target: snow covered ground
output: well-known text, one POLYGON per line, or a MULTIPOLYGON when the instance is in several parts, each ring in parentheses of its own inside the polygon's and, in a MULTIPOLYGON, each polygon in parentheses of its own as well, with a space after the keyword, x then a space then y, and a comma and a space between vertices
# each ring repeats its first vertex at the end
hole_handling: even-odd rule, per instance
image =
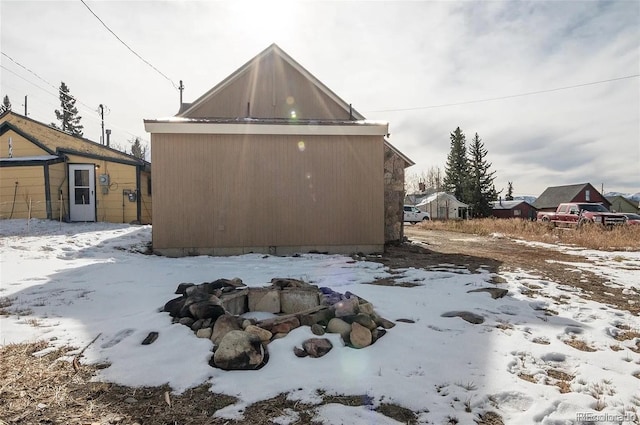
MULTIPOLYGON (((217 258, 204 256, 174 259, 142 254, 151 238, 151 227, 99 223, 72 224, 33 220, 28 224, 23 220, 0 221, 0 297, 10 300, 14 315, 0 317, 0 344, 48 339, 53 346, 68 345, 83 348, 99 335, 84 353, 83 362, 110 362, 111 366, 101 371, 97 379, 132 386, 169 385, 178 393, 203 383, 210 383, 212 391, 236 396, 242 401, 216 412, 220 417, 237 418, 245 406, 286 392, 291 399, 313 402, 319 400, 318 390, 338 395, 366 395, 372 406, 382 403, 395 403, 419 413, 420 423, 442 424, 455 417, 461 424, 473 424, 479 412, 497 411, 507 424, 569 424, 588 419, 621 423, 640 423, 640 355, 636 349, 637 336, 626 340, 621 336, 640 332, 640 317, 590 300, 575 289, 560 282, 545 281, 528 270, 501 274, 508 296, 493 300, 488 293, 467 291, 491 286, 491 272, 472 274, 452 265, 443 265, 436 270, 406 269, 398 280, 421 284, 415 287, 378 286, 362 284, 393 275, 383 265, 335 255, 304 255, 297 257, 250 255, 217 258), (304 326, 269 344, 270 361, 259 371, 224 371, 210 367, 211 341, 197 338, 186 326, 172 325, 169 315, 159 311, 181 282, 198 283, 237 276, 250 286, 266 286, 273 277, 292 277, 343 292, 350 291, 372 302, 378 314, 391 320, 410 319, 416 323, 400 322, 372 346, 359 350, 344 347, 338 335, 328 335, 335 348, 320 359, 294 357, 293 348, 314 335, 304 326), (485 322, 478 325, 440 315, 451 310, 465 310, 484 316, 485 322), (150 331, 159 331, 159 339, 149 346, 140 344, 150 331), (581 351, 564 341, 582 342, 595 351, 581 351), (535 299, 525 295, 533 287, 539 289, 535 299)), ((609 277, 612 285, 621 285, 637 294, 640 280, 640 253, 577 251, 591 262, 566 264, 577 272, 586 269, 609 277)), ((388 424, 399 423, 368 408, 328 404, 317 408, 317 419, 329 424, 388 424)), ((295 418, 295 411, 278 419, 285 424, 295 418)), ((543 249, 571 249, 545 245, 543 249)))

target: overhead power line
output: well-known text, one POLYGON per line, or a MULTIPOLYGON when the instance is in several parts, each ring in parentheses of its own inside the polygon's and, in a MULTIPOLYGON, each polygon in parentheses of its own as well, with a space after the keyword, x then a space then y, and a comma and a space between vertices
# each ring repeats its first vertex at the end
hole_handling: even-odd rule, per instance
MULTIPOLYGON (((21 63, 2 52, 2 55, 6 57, 16 64, 30 73, 54 89, 58 93, 53 93, 47 89, 37 84, 3 65, 0 65, 1 68, 10 73, 50 95, 59 99, 59 94, 62 93, 60 89, 56 87, 21 63)), ((148 143, 148 140, 140 136, 129 131, 123 127, 117 125, 110 121, 109 124, 112 128, 115 128, 135 138, 139 138, 143 141, 148 143)), ((78 98, 66 93, 65 95, 77 101, 81 105, 87 108, 87 111, 92 112, 97 112, 97 110, 78 99, 78 98)), ((100 119, 91 115, 83 115, 82 118, 100 122, 100 119)), ((60 105, 56 105, 48 102, 48 104, 56 107, 67 112, 71 112, 60 105)), ((4 81, 2 85, 7 85, 4 81)))
POLYGON ((408 111, 438 108, 486 102, 534 95, 558 91, 572 89, 587 86, 606 83, 621 80, 640 77, 640 74, 631 75, 604 80, 556 88, 523 93, 475 100, 452 103, 426 106, 403 108, 378 110, 372 111, 366 111, 371 113, 386 112, 393 112, 408 111))
MULTIPOLYGON (((27 71, 57 91, 58 94, 56 96, 63 94, 68 97, 78 102, 93 111, 93 108, 76 98, 72 95, 68 93, 63 93, 60 88, 53 85, 53 84, 41 77, 36 73, 27 67, 11 57, 4 52, 1 52, 2 56, 4 56, 20 67, 27 71)), ((27 80, 23 77, 3 66, 1 67, 6 70, 32 84, 46 92, 46 90, 32 82, 27 80)))
POLYGON ((105 28, 122 44, 131 52, 137 57, 163 77, 171 83, 176 90, 178 90, 178 86, 174 82, 174 81, 159 70, 136 52, 119 37, 115 33, 114 31, 110 29, 102 19, 86 4, 84 0, 80 0, 82 3, 105 28))

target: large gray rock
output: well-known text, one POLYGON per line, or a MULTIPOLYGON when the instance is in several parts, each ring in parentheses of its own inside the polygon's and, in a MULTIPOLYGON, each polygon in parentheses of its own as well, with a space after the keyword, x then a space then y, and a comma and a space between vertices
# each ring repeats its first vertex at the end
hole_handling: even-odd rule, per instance
POLYGON ((280 302, 281 312, 287 314, 291 314, 309 310, 320 305, 319 295, 317 290, 301 289, 288 289, 280 291, 280 302))
POLYGON ((251 324, 244 328, 244 331, 255 335, 259 337, 262 342, 269 342, 272 337, 273 336, 271 332, 267 330, 251 324))
POLYGON ((377 323, 368 315, 363 313, 359 313, 352 318, 351 322, 353 323, 357 323, 365 327, 370 330, 377 328, 377 323))
POLYGON ((214 344, 218 345, 226 334, 232 331, 241 330, 238 318, 229 314, 226 314, 219 317, 214 324, 212 333, 211 340, 214 344))
POLYGON ((217 303, 213 301, 208 300, 194 303, 189 305, 188 309, 191 316, 196 319, 211 319, 215 320, 221 315, 225 314, 224 308, 217 303))
POLYGON ((163 311, 169 312, 170 316, 175 317, 184 317, 180 315, 186 301, 186 297, 180 296, 169 301, 163 306, 163 311))
POLYGON ((303 350, 311 357, 316 358, 321 357, 328 353, 333 347, 331 343, 328 339, 324 338, 312 338, 304 341, 303 344, 303 350))
POLYGON ((342 336, 343 340, 348 341, 349 335, 351 331, 351 325, 343 320, 338 318, 334 318, 329 321, 326 330, 329 333, 337 333, 342 336))
POLYGON ((335 317, 339 318, 346 316, 352 316, 356 314, 359 310, 359 300, 355 297, 350 297, 352 298, 347 298, 340 301, 334 304, 335 317))
POLYGON ((355 348, 363 348, 371 345, 372 341, 372 336, 371 331, 367 327, 363 326, 357 322, 352 323, 352 329, 350 335, 350 341, 351 345, 355 348))
POLYGON ((261 343, 259 336, 239 330, 234 330, 229 332, 221 339, 220 343, 213 356, 213 365, 224 370, 250 370, 259 368, 265 359, 266 350, 261 343))
POLYGON ((280 313, 281 309, 280 302, 280 291, 276 289, 264 288, 252 288, 248 294, 248 305, 249 311, 256 311, 274 313, 280 313))

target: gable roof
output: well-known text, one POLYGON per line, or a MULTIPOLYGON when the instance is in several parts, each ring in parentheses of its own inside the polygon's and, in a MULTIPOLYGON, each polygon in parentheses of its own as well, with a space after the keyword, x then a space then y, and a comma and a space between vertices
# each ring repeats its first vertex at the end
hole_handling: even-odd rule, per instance
POLYGON ((356 120, 363 120, 366 118, 354 109, 346 102, 338 96, 274 43, 268 47, 221 82, 191 103, 186 103, 182 104, 176 117, 189 117, 189 114, 210 100, 217 94, 237 80, 252 69, 258 67, 258 64, 265 58, 272 55, 282 59, 300 73, 319 90, 352 116, 356 120))
POLYGON ((448 202, 458 206, 468 207, 468 205, 458 200, 454 195, 444 192, 437 192, 430 195, 424 199, 419 203, 415 206, 421 205, 425 205, 435 201, 439 202, 448 202))
POLYGON ((92 141, 83 137, 75 136, 40 122, 8 110, 0 116, 0 136, 8 131, 12 131, 38 146, 50 155, 54 155, 66 153, 98 159, 137 165, 148 165, 149 163, 134 156, 92 141))
POLYGON ((514 208, 522 204, 526 204, 533 208, 535 208, 528 202, 524 200, 498 200, 500 201, 495 201, 491 202, 492 208, 493 209, 505 210, 509 210, 514 208))
POLYGON ((634 203, 634 201, 630 199, 620 195, 615 195, 617 196, 606 196, 607 201, 609 201, 611 205, 615 205, 613 204, 616 203, 621 206, 621 204, 626 204, 628 207, 636 209, 640 208, 640 204, 636 200, 634 203))
POLYGON ((535 207, 539 209, 548 208, 555 208, 560 204, 570 202, 584 190, 588 189, 600 193, 589 183, 580 183, 582 184, 564 185, 565 186, 548 187, 536 200, 533 205, 535 207))

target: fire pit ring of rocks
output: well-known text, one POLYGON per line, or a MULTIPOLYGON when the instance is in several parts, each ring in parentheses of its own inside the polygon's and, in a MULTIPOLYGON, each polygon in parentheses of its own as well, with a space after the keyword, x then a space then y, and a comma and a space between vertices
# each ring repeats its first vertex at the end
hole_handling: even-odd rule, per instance
POLYGON ((297 357, 320 357, 332 350, 332 344, 328 339, 320 337, 325 333, 339 333, 346 346, 353 348, 364 348, 374 343, 396 324, 379 316, 368 301, 349 292, 343 294, 326 287, 319 287, 300 280, 288 278, 273 278, 269 287, 248 287, 238 278, 200 283, 180 283, 175 292, 180 296, 167 302, 161 311, 169 313, 174 322, 190 327, 197 337, 210 339, 213 344, 213 355, 209 363, 213 367, 229 370, 254 370, 263 367, 268 361, 268 345, 271 341, 284 337, 295 328, 302 326, 310 326, 312 332, 319 338, 309 338, 299 347, 293 348, 297 357), (261 314, 269 317, 260 319, 261 314))

